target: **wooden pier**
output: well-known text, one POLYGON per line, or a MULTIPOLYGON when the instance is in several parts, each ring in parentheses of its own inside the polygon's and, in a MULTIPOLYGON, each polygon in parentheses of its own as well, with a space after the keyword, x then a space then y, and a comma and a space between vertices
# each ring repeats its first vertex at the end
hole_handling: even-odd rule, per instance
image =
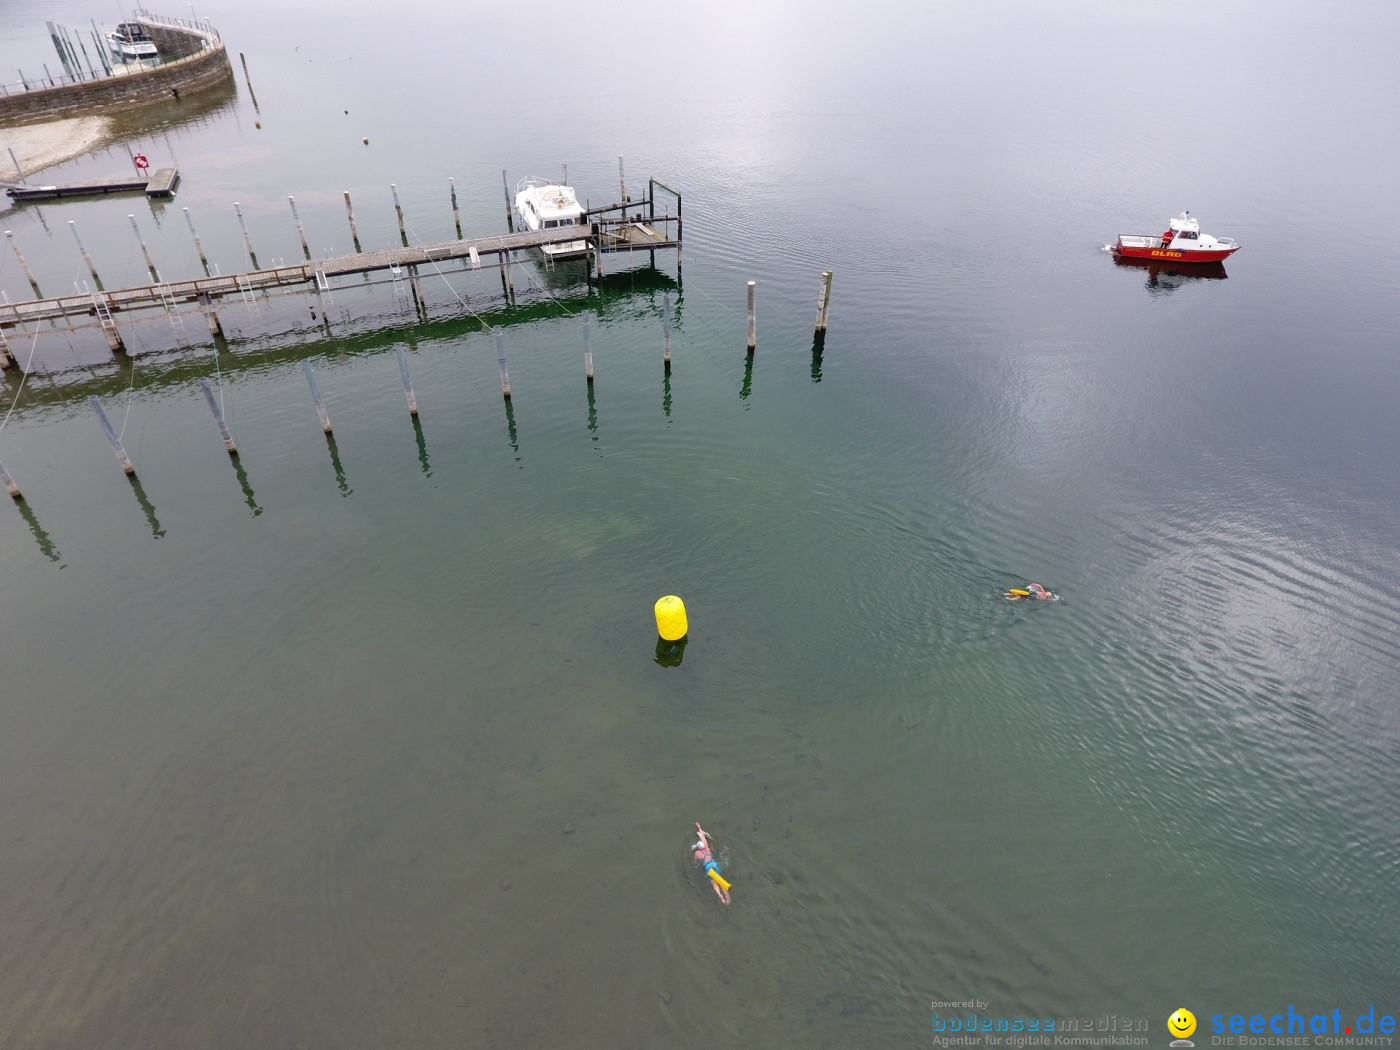
POLYGON ((504 284, 515 253, 561 243, 584 241, 585 264, 601 278, 604 254, 676 248, 678 271, 682 246, 679 194, 676 215, 656 214, 653 194, 644 199, 587 211, 579 225, 444 241, 436 243, 355 253, 242 272, 0 304, 0 367, 7 367, 3 329, 62 318, 95 317, 114 352, 125 351, 114 314, 157 307, 175 318, 182 304, 197 303, 195 310, 206 317, 211 334, 223 334, 214 303, 232 295, 249 302, 256 293, 278 288, 302 288, 320 295, 332 291, 330 279, 390 270, 396 280, 404 270, 420 299, 421 268, 462 260, 468 269, 481 270, 486 259, 494 259, 490 267, 501 269, 504 284))
POLYGON ((37 200, 131 192, 143 192, 149 197, 171 197, 179 177, 178 169, 171 167, 155 169, 149 177, 84 181, 64 184, 35 185, 23 184, 9 184, 5 194, 17 201, 37 200))

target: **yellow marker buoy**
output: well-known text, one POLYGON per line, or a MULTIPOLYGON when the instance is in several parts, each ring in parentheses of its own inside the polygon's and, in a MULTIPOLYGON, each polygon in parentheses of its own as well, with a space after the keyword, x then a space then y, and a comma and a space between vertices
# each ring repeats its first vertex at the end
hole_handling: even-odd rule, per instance
POLYGON ((1005 592, 1009 595, 1016 595, 1024 597, 1028 597, 1031 593, 1030 591, 1018 588, 1012 588, 1005 592))
POLYGON ((707 873, 712 880, 727 892, 731 889, 731 884, 722 877, 717 871, 710 869, 707 873))
POLYGON ((688 634, 688 622, 683 601, 677 596, 669 595, 661 598, 655 603, 654 611, 659 635, 664 641, 678 641, 688 634))

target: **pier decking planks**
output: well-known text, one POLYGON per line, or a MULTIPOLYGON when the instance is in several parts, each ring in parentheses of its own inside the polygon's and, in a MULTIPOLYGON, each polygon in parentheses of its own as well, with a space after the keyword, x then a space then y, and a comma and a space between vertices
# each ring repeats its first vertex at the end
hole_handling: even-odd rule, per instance
MULTIPOLYGON (((0 306, 0 325, 93 314, 98 298, 111 311, 152 307, 165 308, 170 301, 195 301, 206 295, 212 299, 275 287, 305 285, 326 278, 413 266, 430 266, 434 263, 492 256, 581 239, 589 240, 591 251, 597 250, 591 230, 575 226, 537 231, 526 231, 336 256, 289 266, 267 268, 234 274, 144 285, 95 293, 28 300, 0 306)), ((599 224, 598 239, 604 252, 676 247, 678 243, 649 223, 633 220, 599 224)), ((657 217, 653 222, 659 224, 670 221, 670 217, 657 217)))
POLYGON ((145 192, 148 197, 167 197, 172 195, 174 187, 179 179, 178 169, 172 167, 154 169, 150 176, 122 179, 93 180, 62 184, 34 185, 11 185, 6 191, 7 195, 17 201, 50 199, 74 196, 86 196, 130 192, 145 192))

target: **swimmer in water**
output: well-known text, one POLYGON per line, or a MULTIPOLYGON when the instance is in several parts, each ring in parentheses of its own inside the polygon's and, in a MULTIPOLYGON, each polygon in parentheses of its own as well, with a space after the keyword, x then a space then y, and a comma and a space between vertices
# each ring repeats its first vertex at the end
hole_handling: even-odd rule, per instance
POLYGON ((1012 588, 1004 593, 1004 597, 1010 601, 1018 601, 1028 599, 1055 601, 1059 601, 1059 596, 1047 590, 1041 585, 1037 583, 1028 583, 1025 589, 1012 588))
MULTIPOLYGON (((705 875, 708 879, 712 872, 716 875, 721 874, 721 869, 713 856, 708 834, 697 822, 698 840, 691 846, 694 852, 693 856, 696 863, 701 865, 705 875)), ((726 905, 730 904, 730 895, 723 885, 714 879, 710 878, 712 886, 722 903, 726 905)))

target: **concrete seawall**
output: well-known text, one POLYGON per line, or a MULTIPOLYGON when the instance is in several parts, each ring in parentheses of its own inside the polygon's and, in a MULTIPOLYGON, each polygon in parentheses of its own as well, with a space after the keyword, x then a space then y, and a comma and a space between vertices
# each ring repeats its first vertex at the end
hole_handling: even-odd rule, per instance
POLYGON ((114 113, 122 110, 202 92, 234 78, 224 45, 216 33, 167 23, 156 18, 139 18, 163 54, 183 56, 154 67, 83 82, 37 89, 0 96, 0 125, 19 125, 46 122, 65 118, 114 113))

